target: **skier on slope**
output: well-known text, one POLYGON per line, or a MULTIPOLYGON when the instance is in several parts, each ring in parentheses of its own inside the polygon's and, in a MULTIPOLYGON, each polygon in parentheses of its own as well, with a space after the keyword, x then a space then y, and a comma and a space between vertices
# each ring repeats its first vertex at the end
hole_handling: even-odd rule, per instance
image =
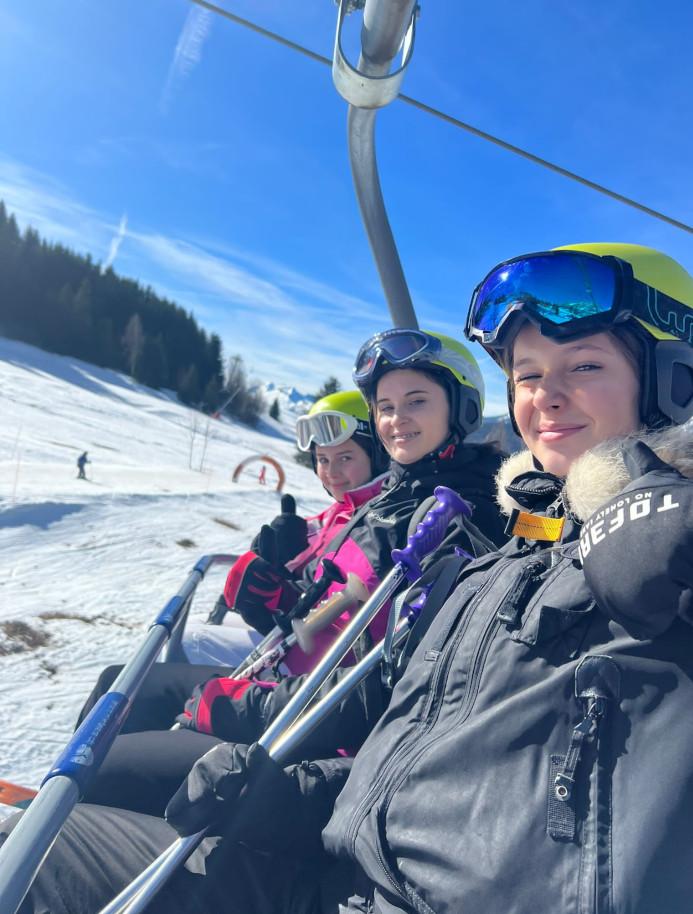
POLYGON ((88 460, 88 452, 84 451, 77 459, 76 463, 78 468, 78 479, 86 479, 85 467, 87 463, 92 462, 88 460))

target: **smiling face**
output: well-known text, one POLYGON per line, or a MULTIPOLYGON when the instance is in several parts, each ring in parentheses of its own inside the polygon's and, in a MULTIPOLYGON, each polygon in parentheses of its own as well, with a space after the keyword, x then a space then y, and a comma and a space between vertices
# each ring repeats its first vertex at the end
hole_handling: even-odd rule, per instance
POLYGON ((316 472, 321 482, 336 501, 342 501, 345 493, 367 483, 372 477, 370 458, 366 451, 352 439, 341 444, 333 446, 315 446, 315 452, 316 472))
POLYGON ((450 435, 448 399, 445 390, 426 373, 410 369, 396 369, 388 372, 379 379, 376 390, 375 415, 377 432, 390 457, 402 465, 412 464, 443 444, 450 435))
POLYGON ((545 470, 564 477, 574 459, 601 441, 634 432, 639 428, 639 382, 633 365, 611 333, 600 333, 559 344, 541 335, 536 327, 527 323, 518 334, 513 345, 512 381, 514 389, 514 416, 524 441, 545 470))

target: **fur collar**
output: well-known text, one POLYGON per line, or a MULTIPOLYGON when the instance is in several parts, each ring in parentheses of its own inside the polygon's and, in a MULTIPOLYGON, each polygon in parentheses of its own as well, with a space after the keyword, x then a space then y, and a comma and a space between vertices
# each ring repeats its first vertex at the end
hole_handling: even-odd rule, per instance
MULTIPOLYGON (((600 444, 577 459, 570 468, 565 484, 564 493, 572 514, 580 521, 586 520, 608 499, 619 492, 631 481, 621 454, 621 448, 627 438, 614 438, 600 444)), ((659 431, 647 432, 634 436, 643 441, 664 461, 670 464, 686 477, 693 478, 693 420, 682 426, 676 426, 659 431)), ((536 471, 530 450, 524 450, 505 459, 496 477, 498 503, 503 513, 509 515, 513 509, 520 507, 506 491, 506 487, 521 473, 536 471)))

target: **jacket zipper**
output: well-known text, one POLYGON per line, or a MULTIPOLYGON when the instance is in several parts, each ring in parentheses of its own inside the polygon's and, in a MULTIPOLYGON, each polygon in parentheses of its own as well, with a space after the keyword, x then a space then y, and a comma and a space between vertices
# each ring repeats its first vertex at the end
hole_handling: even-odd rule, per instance
MULTIPOLYGON (((577 697, 583 701, 583 719, 573 728, 567 752, 554 778, 552 787, 554 800, 571 807, 572 811, 562 823, 572 820, 574 829, 576 778, 579 774, 579 768, 585 768, 588 786, 587 811, 583 824, 582 849, 578 879, 578 914, 609 914, 612 910, 612 865, 610 849, 611 810, 611 778, 608 772, 610 747, 604 719, 617 704, 620 691, 620 669, 609 655, 587 655, 578 665, 575 675, 577 697), (584 756, 589 745, 592 762, 590 767, 584 756), (606 853, 601 852, 604 845, 608 848, 606 853)), ((573 840, 575 835, 563 834, 573 840)))
POLYGON ((514 627, 519 625, 521 614, 528 596, 537 579, 547 570, 547 566, 540 560, 536 560, 525 565, 520 576, 511 591, 506 597, 497 611, 498 618, 504 623, 514 627))
MULTIPOLYGON (((490 646, 501 624, 505 621, 498 610, 494 610, 484 626, 471 659, 466 689, 458 712, 451 724, 450 728, 464 724, 472 710, 478 690, 478 686, 490 646)), ((400 777, 391 782, 383 797, 383 810, 386 812, 392 799, 408 772, 425 752, 440 738, 442 734, 435 734, 423 745, 419 744, 417 752, 412 752, 411 763, 400 772, 400 777)), ((547 567, 541 563, 534 562, 524 568, 513 588, 513 593, 519 583, 525 597, 529 594, 530 584, 536 585, 539 579, 536 573, 538 568, 545 572, 547 567), (525 574, 530 569, 531 574, 525 574)), ((445 658, 448 667, 456 648, 456 647, 445 658)), ((437 718, 437 713, 428 730, 429 732, 437 718)), ((461 632, 457 644, 465 633, 461 632)), ((468 612, 473 608, 470 604, 468 612)), ((445 676, 446 682, 448 669, 445 676)))

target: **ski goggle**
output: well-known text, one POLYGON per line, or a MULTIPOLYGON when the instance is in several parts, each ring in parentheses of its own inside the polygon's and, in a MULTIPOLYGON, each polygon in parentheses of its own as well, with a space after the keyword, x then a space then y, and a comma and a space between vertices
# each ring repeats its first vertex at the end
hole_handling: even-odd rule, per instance
POLYGON ((636 317, 667 333, 693 343, 693 311, 681 303, 633 277, 631 265, 613 256, 602 257, 585 252, 557 251, 524 256, 503 263, 490 272, 473 294, 465 331, 468 338, 496 348, 502 347, 506 322, 513 314, 521 312, 540 327, 543 334, 550 337, 563 338, 601 332, 628 318, 636 317))
POLYGON ((348 440, 359 430, 368 433, 368 424, 348 414, 335 411, 326 411, 312 415, 300 416, 296 423, 296 435, 298 448, 302 451, 309 451, 313 444, 320 446, 333 446, 343 443, 348 440))
POLYGON ((362 385, 368 382, 381 361, 386 361, 390 364, 399 367, 418 361, 430 361, 440 354, 442 346, 440 339, 418 330, 392 329, 375 335, 362 345, 358 353, 352 375, 356 385, 362 385))

